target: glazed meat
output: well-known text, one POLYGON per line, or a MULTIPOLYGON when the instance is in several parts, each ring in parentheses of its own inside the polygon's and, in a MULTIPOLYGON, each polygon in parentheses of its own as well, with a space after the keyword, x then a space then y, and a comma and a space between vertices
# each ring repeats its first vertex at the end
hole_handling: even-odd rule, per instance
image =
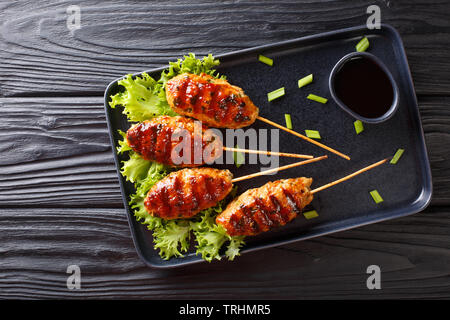
POLYGON ((241 88, 231 85, 225 80, 217 79, 206 74, 199 75, 184 73, 173 78, 166 83, 166 97, 169 104, 175 112, 181 115, 192 117, 197 119, 212 127, 236 129, 251 125, 255 120, 258 115, 259 110, 241 88))
POLYGON ((161 116, 137 124, 131 127, 127 132, 126 138, 129 146, 147 160, 155 161, 173 166, 188 167, 193 167, 212 162, 221 155, 222 142, 219 137, 215 135, 205 126, 201 125, 199 121, 195 125, 195 120, 180 116, 173 117, 165 116, 161 116))
POLYGON ((310 192, 311 178, 292 178, 270 182, 258 188, 248 190, 230 203, 225 210, 216 217, 216 223, 223 226, 230 236, 244 235, 248 236, 267 231, 275 227, 284 225, 296 217, 302 210, 307 205, 312 201, 313 196, 310 192))
POLYGON ((188 168, 173 172, 155 184, 149 191, 144 203, 147 210, 151 215, 165 219, 188 218, 193 217, 202 210, 214 206, 221 200, 225 198, 232 188, 232 175, 230 171, 210 168, 188 168))

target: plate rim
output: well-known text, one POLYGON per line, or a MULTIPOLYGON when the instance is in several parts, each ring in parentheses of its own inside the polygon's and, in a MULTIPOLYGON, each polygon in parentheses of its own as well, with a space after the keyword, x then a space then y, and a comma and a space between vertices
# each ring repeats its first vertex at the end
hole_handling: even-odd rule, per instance
MULTIPOLYGON (((405 78, 413 99, 414 105, 409 107, 413 113, 413 119, 418 129, 420 148, 419 152, 423 157, 420 164, 422 168, 423 182, 422 191, 414 202, 402 207, 391 211, 390 215, 357 223, 352 223, 348 225, 329 230, 316 232, 311 234, 301 235, 294 238, 274 243, 259 244, 249 248, 242 247, 241 254, 275 247, 323 236, 381 222, 415 214, 420 212, 427 208, 431 202, 433 191, 432 176, 427 147, 425 141, 425 136, 419 110, 418 102, 406 53, 400 34, 393 26, 383 23, 380 30, 387 30, 394 38, 398 45, 400 56, 406 70, 405 78)), ((124 186, 123 177, 120 172, 120 162, 115 148, 116 142, 113 136, 113 130, 118 129, 112 127, 109 102, 111 88, 128 75, 124 75, 110 82, 107 86, 104 93, 104 107, 106 115, 109 136, 121 193, 127 216, 129 226, 135 248, 138 255, 145 264, 150 267, 160 269, 168 269, 200 263, 206 261, 200 257, 197 259, 186 261, 182 261, 183 258, 171 258, 182 260, 175 263, 165 264, 166 263, 158 264, 147 260, 143 253, 137 238, 136 231, 133 225, 135 217, 129 206, 124 186)), ((216 59, 230 58, 237 55, 242 55, 274 48, 274 47, 290 45, 310 40, 358 31, 368 30, 364 24, 352 27, 344 28, 272 43, 234 51, 215 56, 216 59)), ((169 67, 169 64, 165 66, 132 73, 133 77, 146 73, 154 73, 161 72, 169 67)))

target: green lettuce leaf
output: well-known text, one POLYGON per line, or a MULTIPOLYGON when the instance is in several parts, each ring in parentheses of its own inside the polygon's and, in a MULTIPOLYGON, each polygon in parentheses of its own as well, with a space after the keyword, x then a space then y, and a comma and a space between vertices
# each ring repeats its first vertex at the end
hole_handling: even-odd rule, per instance
POLYGON ((183 252, 187 252, 189 247, 190 231, 191 231, 189 223, 187 220, 170 220, 164 222, 163 226, 153 229, 154 247, 156 249, 160 249, 159 253, 162 258, 166 260, 172 257, 184 257, 183 252))
POLYGON ((153 163, 144 159, 140 155, 135 152, 131 151, 129 154, 129 159, 121 162, 123 163, 121 170, 121 174, 126 178, 126 180, 134 183, 140 180, 145 179, 149 170, 153 163))
MULTIPOLYGON (((128 154, 129 158, 122 162, 121 173, 127 181, 133 182, 136 192, 130 196, 129 204, 134 213, 136 219, 153 232, 154 249, 159 250, 160 257, 167 260, 173 257, 183 257, 190 247, 191 239, 195 244, 196 254, 208 261, 221 258, 223 254, 231 260, 238 256, 241 247, 244 243, 244 237, 229 237, 223 228, 215 223, 215 217, 222 211, 227 201, 223 200, 214 207, 204 210, 192 219, 184 219, 166 220, 152 216, 148 213, 144 205, 145 197, 153 185, 170 173, 173 168, 159 163, 146 160, 128 146, 125 132, 119 130, 122 140, 118 141, 117 153, 123 155, 128 154), (228 244, 225 251, 222 249, 228 244)), ((111 97, 110 107, 114 108, 118 106, 123 107, 123 112, 131 122, 138 122, 162 115, 177 115, 171 109, 167 102, 164 89, 166 82, 175 76, 186 72, 198 74, 205 73, 217 78, 226 78, 223 76, 219 76, 214 68, 220 63, 210 55, 198 60, 192 53, 174 62, 170 62, 169 67, 161 73, 161 77, 157 81, 144 72, 141 76, 126 75, 119 83, 123 90, 111 97)), ((232 189, 231 198, 235 195, 236 189, 232 189)))
POLYGON ((221 258, 221 250, 225 243, 229 241, 225 255, 229 260, 233 260, 239 253, 240 248, 244 243, 244 237, 233 237, 228 235, 223 227, 215 223, 216 216, 222 212, 227 202, 228 198, 233 197, 237 190, 235 187, 227 199, 221 201, 214 207, 202 211, 196 218, 192 219, 191 224, 190 224, 196 239, 196 254, 201 255, 203 259, 210 262, 215 259, 220 260, 221 258))
MULTIPOLYGON (((173 116, 177 115, 170 107, 167 102, 164 88, 167 81, 180 74, 188 72, 196 74, 205 73, 215 77, 220 77, 213 68, 221 63, 210 54, 202 59, 197 59, 193 53, 189 54, 176 62, 170 62, 168 68, 162 72, 158 82, 145 72, 139 76, 127 75, 117 83, 126 90, 111 96, 110 107, 123 106, 123 112, 127 117, 129 121, 136 122, 147 120, 156 116, 165 115, 173 116)), ((221 78, 226 78, 222 75, 221 78)))
POLYGON ((183 59, 179 59, 175 62, 169 62, 169 68, 162 72, 161 77, 159 81, 164 87, 166 82, 172 78, 180 74, 187 73, 199 74, 204 73, 212 76, 218 78, 225 79, 227 77, 218 75, 214 68, 220 64, 220 61, 216 59, 210 54, 202 59, 201 60, 196 58, 195 54, 189 52, 189 55, 183 57, 183 59))
POLYGON ((245 243, 244 239, 246 238, 243 236, 233 236, 235 237, 230 237, 230 242, 225 253, 226 257, 230 260, 234 260, 236 256, 240 255, 240 249, 245 243))
POLYGON ((116 149, 118 154, 121 154, 127 151, 131 151, 133 149, 127 144, 126 137, 126 133, 121 130, 118 130, 118 133, 122 136, 122 140, 119 140, 118 142, 119 146, 116 149))
POLYGON ((150 76, 146 73, 142 73, 142 75, 134 77, 130 74, 127 75, 117 83, 126 89, 123 91, 111 96, 110 107, 114 108, 119 105, 123 107, 123 112, 127 117, 129 121, 137 122, 153 118, 154 116, 167 115, 174 116, 176 114, 170 107, 165 99, 165 95, 160 85, 150 76), (161 99, 162 94, 164 94, 164 99, 161 99))

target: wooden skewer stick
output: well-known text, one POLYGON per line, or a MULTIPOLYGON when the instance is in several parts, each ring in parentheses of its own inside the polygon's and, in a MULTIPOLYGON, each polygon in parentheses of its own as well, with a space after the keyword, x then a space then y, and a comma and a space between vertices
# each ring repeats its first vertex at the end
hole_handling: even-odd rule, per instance
POLYGON ((318 157, 303 161, 287 165, 280 167, 267 170, 247 175, 233 179, 232 182, 233 183, 252 178, 263 175, 267 175, 269 173, 280 171, 310 163, 319 161, 327 158, 329 157, 325 155, 325 156, 318 157))
POLYGON ((322 148, 336 154, 345 159, 350 160, 350 157, 340 152, 325 145, 310 138, 295 131, 291 130, 272 121, 267 119, 260 116, 256 117, 258 119, 269 124, 287 132, 292 134, 305 140, 322 148))
POLYGON ((278 156, 285 157, 302 158, 306 159, 310 159, 315 158, 311 155, 307 155, 297 154, 278 152, 269 151, 257 150, 253 150, 236 148, 228 147, 223 147, 223 150, 226 151, 239 152, 253 154, 261 154, 278 156))
POLYGON ((383 164, 389 160, 389 158, 382 160, 366 167, 355 172, 342 178, 327 184, 326 184, 311 191, 311 195, 318 192, 335 185, 352 178, 364 172, 383 164))

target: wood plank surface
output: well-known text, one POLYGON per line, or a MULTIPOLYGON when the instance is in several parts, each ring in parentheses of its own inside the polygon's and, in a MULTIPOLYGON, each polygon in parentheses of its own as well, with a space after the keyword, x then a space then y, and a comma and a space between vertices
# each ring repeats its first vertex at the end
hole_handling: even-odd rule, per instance
POLYGON ((121 207, 122 203, 118 181, 101 98, 22 98, 20 99, 4 99, 0 101, 0 118, 4 121, 0 123, 0 186, 0 205, 13 206, 29 205, 50 206, 121 207))
POLYGON ((450 94, 450 82, 445 70, 450 69, 450 21, 448 17, 450 2, 441 0, 385 1, 359 0, 350 2, 345 0, 308 2, 300 1, 172 1, 168 2, 114 1, 76 1, 81 11, 81 29, 71 31, 67 27, 67 6, 74 4, 69 1, 47 1, 0 1, 0 15, 2 40, 0 44, 0 96, 71 95, 91 95, 102 94, 107 84, 123 74, 140 71, 162 66, 184 54, 192 52, 202 55, 209 53, 219 54, 241 49, 347 27, 365 24, 368 17, 366 10, 369 5, 376 4, 380 6, 382 22, 392 24, 402 35, 411 67, 416 89, 419 94, 450 94))
POLYGON ((238 299, 242 298, 261 299, 280 299, 423 298, 450 298, 449 269, 444 267, 450 263, 450 221, 447 217, 450 207, 425 211, 419 214, 276 248, 244 254, 232 262, 224 261, 198 264, 169 270, 147 268, 136 255, 123 209, 112 209, 2 209, 0 217, 0 271, 0 298, 34 298, 57 299, 65 298, 194 299, 238 299), (382 273, 382 290, 367 290, 367 267, 373 264, 380 266, 382 273), (79 265, 81 272, 81 289, 69 290, 66 285, 68 265, 79 265))

